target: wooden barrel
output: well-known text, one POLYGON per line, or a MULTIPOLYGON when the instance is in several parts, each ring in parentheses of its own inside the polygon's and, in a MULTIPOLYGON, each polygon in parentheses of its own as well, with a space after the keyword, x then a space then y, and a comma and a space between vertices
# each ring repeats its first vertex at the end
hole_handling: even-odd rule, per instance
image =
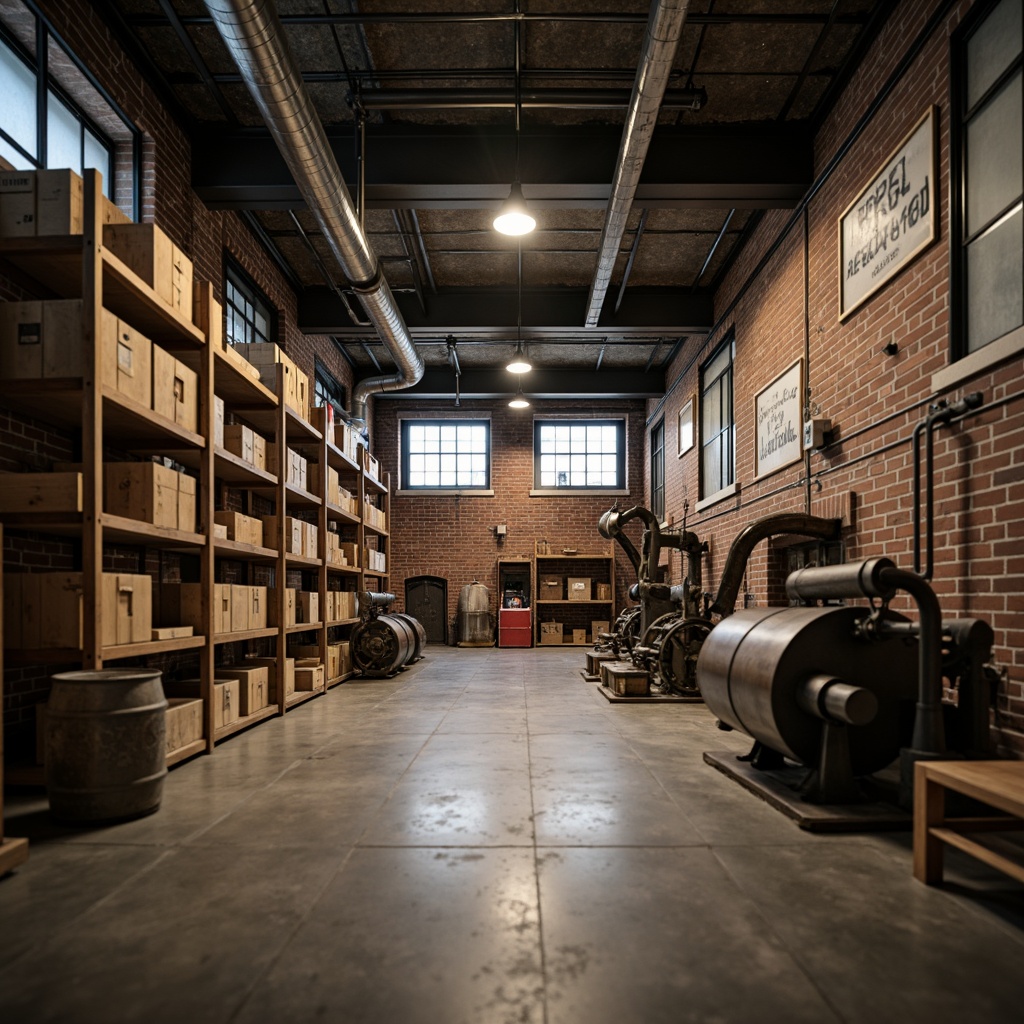
POLYGON ((48 795, 52 816, 70 823, 96 823, 140 817, 158 810, 166 773, 166 703, 159 670, 100 670, 62 673, 53 676, 46 720, 45 764, 48 795))

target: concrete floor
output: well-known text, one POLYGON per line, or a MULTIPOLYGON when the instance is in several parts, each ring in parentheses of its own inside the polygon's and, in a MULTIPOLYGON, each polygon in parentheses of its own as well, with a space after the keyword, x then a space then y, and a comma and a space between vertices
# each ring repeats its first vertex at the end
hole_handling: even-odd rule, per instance
POLYGON ((747 749, 746 738, 719 733, 703 706, 611 705, 579 675, 583 652, 429 649, 429 658, 392 681, 353 681, 172 771, 158 814, 120 826, 77 832, 52 825, 38 796, 13 796, 7 831, 33 838, 28 864, 0 882, 0 1022, 43 1022, 351 1022, 361 1024, 657 1024, 661 1022, 862 1022, 866 1024, 1019 1021, 1024 1010, 1024 888, 954 852, 944 888, 927 888, 912 880, 908 835, 812 836, 702 762, 704 749, 747 749))

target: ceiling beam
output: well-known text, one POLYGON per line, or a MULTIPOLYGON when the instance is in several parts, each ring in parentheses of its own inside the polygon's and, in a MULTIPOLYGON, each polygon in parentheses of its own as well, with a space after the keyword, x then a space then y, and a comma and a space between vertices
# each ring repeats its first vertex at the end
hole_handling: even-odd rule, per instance
MULTIPOLYGON (((646 371, 633 367, 618 367, 601 371, 581 368, 556 368, 536 367, 522 378, 524 392, 530 399, 660 398, 665 392, 665 377, 661 370, 646 371)), ((503 368, 463 367, 460 378, 460 398, 465 399, 491 399, 511 396, 516 390, 516 378, 503 368)), ((398 400, 448 398, 455 395, 455 382, 450 366, 427 366, 423 378, 414 386, 398 391, 387 391, 374 396, 378 400, 398 400)))
MULTIPOLYGON (((794 208, 813 179, 813 157, 810 136, 792 125, 711 128, 661 127, 655 131, 635 201, 645 207, 794 208)), ((366 196, 368 206, 379 208, 485 208, 505 199, 515 163, 515 135, 506 128, 465 128, 382 125, 366 126, 366 196)), ((524 192, 532 206, 605 208, 621 136, 619 125, 530 129, 522 133, 520 165, 524 192)), ((273 141, 263 129, 236 133, 211 132, 192 146, 192 186, 206 204, 215 209, 299 209, 303 202, 273 141)), ((345 180, 356 181, 353 129, 338 128, 328 133, 345 180)))
MULTIPOLYGON (((429 296, 425 313, 412 292, 395 293, 396 301, 412 337, 467 333, 478 335, 515 337, 517 318, 517 289, 480 288, 440 289, 437 295, 429 296)), ((714 321, 712 294, 672 288, 630 288, 617 311, 604 311, 596 330, 602 332, 656 337, 706 333, 714 321)), ((587 288, 553 288, 523 290, 522 323, 526 341, 546 335, 580 331, 580 340, 588 340, 582 327, 587 297, 587 288)), ((309 287, 299 294, 298 327, 306 334, 334 334, 340 338, 373 336, 371 327, 354 325, 340 296, 325 287, 309 287)), ((596 343, 601 339, 599 334, 592 339, 596 343)))

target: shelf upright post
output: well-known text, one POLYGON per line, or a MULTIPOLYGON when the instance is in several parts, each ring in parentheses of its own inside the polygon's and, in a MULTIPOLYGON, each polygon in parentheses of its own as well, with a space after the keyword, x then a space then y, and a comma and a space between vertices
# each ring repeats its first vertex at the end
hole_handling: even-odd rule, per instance
POLYGON ((324 693, 327 689, 327 665, 328 628, 327 603, 328 581, 327 555, 328 499, 330 491, 328 478, 329 474, 328 445, 330 440, 328 426, 328 405, 323 405, 321 415, 322 423, 318 422, 322 435, 318 445, 318 458, 319 464, 318 475, 321 504, 318 516, 318 554, 321 562, 318 571, 318 586, 321 628, 318 632, 321 665, 324 673, 324 693))
POLYGON ((214 326, 210 321, 214 311, 213 282, 203 281, 196 284, 196 302, 201 322, 197 325, 207 338, 200 357, 199 378, 200 404, 200 430, 207 442, 200 455, 199 501, 200 531, 207 539, 200 553, 201 615, 207 643, 199 651, 201 690, 207 753, 212 753, 214 746, 214 611, 213 594, 215 575, 214 510, 215 473, 214 454, 215 443, 214 410, 215 378, 214 326))
POLYGON ((103 486, 103 382, 102 359, 103 251, 102 191, 100 173, 94 169, 85 169, 84 174, 84 205, 82 279, 83 368, 82 425, 83 501, 82 551, 83 601, 82 645, 83 669, 96 670, 103 668, 102 574, 103 562, 102 512, 103 486))
POLYGON ((277 542, 278 556, 276 574, 276 593, 278 604, 277 663, 277 700, 279 714, 284 715, 287 704, 285 689, 287 651, 286 598, 287 572, 286 527, 285 520, 287 513, 287 418, 285 398, 286 392, 285 374, 280 366, 276 383, 276 396, 278 400, 276 420, 276 442, 277 464, 275 469, 278 479, 276 498, 277 542))

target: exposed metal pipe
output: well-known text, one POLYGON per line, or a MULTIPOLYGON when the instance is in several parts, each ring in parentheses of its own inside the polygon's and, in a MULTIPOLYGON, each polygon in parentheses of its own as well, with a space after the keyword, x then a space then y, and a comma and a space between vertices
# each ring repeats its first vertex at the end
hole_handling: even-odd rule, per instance
POLYGON ((672 71, 673 60, 686 18, 689 0, 654 0, 648 21, 642 56, 637 71, 623 133, 598 253, 597 268, 588 299, 585 327, 596 328, 611 280, 629 215, 660 108, 672 71))
MULTIPOLYGON (((366 90, 361 93, 361 104, 368 110, 493 109, 514 109, 516 102, 515 89, 478 88, 474 89, 392 89, 366 90)), ((629 107, 630 93, 624 89, 592 89, 540 89, 522 90, 520 109, 612 109, 629 107)), ((703 88, 667 90, 660 106, 665 109, 699 110, 706 104, 707 94, 703 88)))
POLYGON ((365 424, 367 399, 372 394, 411 387, 423 377, 424 368, 375 255, 363 233, 350 196, 318 116, 294 62, 274 4, 267 0, 205 0, 206 6, 257 105, 309 209, 316 220, 342 270, 356 292, 374 328, 397 365, 396 372, 359 381, 353 389, 351 417, 357 424, 365 424))

